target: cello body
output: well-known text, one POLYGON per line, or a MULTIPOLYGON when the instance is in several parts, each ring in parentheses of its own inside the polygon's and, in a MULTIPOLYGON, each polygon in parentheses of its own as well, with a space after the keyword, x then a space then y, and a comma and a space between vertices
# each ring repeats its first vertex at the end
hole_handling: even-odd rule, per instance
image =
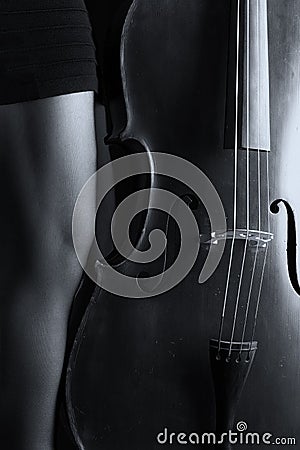
MULTIPOLYGON (((258 148, 237 148, 238 160, 235 168, 235 153, 230 116, 236 93, 229 77, 234 73, 230 62, 235 33, 237 20, 233 13, 239 3, 229 0, 134 0, 123 4, 113 23, 105 58, 104 80, 108 123, 107 143, 113 158, 139 153, 147 156, 152 173, 131 184, 125 181, 116 187, 116 197, 119 202, 142 186, 148 188, 149 209, 133 219, 132 240, 140 252, 149 249, 149 233, 158 228, 166 233, 166 252, 154 261, 140 265, 113 253, 106 259, 116 270, 136 279, 141 289, 147 291, 142 278, 159 273, 173 264, 180 247, 180 235, 176 222, 151 206, 160 190, 169 191, 187 203, 199 226, 199 235, 191 233, 189 246, 199 241, 199 254, 193 268, 184 279, 165 292, 140 298, 123 297, 95 286, 74 342, 69 363, 67 381, 67 409, 77 447, 86 450, 110 449, 151 450, 165 443, 181 449, 178 433, 223 433, 243 421, 251 432, 300 439, 298 415, 300 406, 300 306, 297 275, 296 238, 300 214, 298 165, 300 161, 300 55, 300 0, 270 0, 267 5, 268 39, 269 103, 270 148, 258 152, 258 148), (201 200, 182 182, 156 173, 155 152, 166 153, 189 161, 207 176, 217 191, 225 210, 228 233, 224 253, 214 273, 204 282, 198 282, 211 246, 220 244, 208 238, 212 232, 209 216, 201 200), (233 199, 234 186, 236 190, 237 229, 244 229, 247 216, 251 230, 266 230, 269 222, 272 239, 254 247, 241 238, 236 240, 231 258, 234 209, 233 199), (230 259, 232 263, 220 347, 218 341, 230 259), (247 301, 254 263, 256 267, 252 282, 253 298, 247 310, 247 301), (251 334, 258 308, 255 342, 251 334), (250 320, 242 340, 245 313, 250 320), (249 174, 248 197, 246 186, 247 154, 249 174), (228 347, 234 322, 234 341, 228 347), (267 163, 270 183, 266 186, 267 163)), ((229 444, 220 444, 219 448, 231 448, 229 444)), ((108 240, 111 230, 104 230, 108 240)), ((241 442, 235 448, 245 448, 241 442)))

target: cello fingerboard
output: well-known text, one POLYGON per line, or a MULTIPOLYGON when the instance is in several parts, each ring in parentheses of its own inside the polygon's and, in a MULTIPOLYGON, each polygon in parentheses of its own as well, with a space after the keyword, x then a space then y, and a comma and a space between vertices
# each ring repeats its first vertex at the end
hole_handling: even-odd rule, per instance
POLYGON ((231 24, 229 36, 228 66, 226 108, 225 139, 225 149, 234 149, 237 135, 239 149, 246 149, 270 151, 270 110, 269 85, 268 28, 267 0, 231 0, 231 24))

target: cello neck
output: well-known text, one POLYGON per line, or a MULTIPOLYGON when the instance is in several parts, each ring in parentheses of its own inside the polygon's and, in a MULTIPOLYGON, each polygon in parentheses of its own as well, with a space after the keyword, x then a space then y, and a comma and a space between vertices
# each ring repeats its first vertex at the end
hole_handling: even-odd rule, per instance
POLYGON ((238 145, 239 149, 246 149, 270 151, 270 114, 269 81, 268 29, 267 0, 231 0, 231 24, 229 42, 228 71, 227 84, 226 111, 225 136, 225 148, 230 149, 234 148, 237 133, 238 145))

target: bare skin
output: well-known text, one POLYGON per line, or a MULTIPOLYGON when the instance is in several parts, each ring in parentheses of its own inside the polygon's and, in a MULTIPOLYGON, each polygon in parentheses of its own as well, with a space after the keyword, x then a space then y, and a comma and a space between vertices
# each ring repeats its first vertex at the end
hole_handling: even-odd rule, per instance
MULTIPOLYGON (((1 413, 0 424, 1 431, 0 442, 9 444, 10 450, 54 450, 55 407, 65 354, 67 324, 73 297, 80 280, 82 272, 73 248, 71 229, 72 213, 77 196, 83 185, 96 169, 96 145, 94 123, 94 97, 92 92, 84 92, 0 107, 0 194, 1 198, 0 245, 2 258, 0 276, 0 327, 1 331, 0 364, 1 413)), ((88 253, 92 236, 86 236, 86 248, 88 253)), ((86 215, 90 213, 94 199, 86 206, 86 215)))

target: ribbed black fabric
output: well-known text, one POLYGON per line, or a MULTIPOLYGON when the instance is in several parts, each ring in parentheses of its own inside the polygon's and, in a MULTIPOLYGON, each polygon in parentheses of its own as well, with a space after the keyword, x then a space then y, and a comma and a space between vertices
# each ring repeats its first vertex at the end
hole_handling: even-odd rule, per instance
POLYGON ((91 90, 97 91, 98 87, 96 68, 95 48, 93 42, 89 17, 83 0, 0 0, 0 103, 4 104, 20 102, 75 92, 91 90))

